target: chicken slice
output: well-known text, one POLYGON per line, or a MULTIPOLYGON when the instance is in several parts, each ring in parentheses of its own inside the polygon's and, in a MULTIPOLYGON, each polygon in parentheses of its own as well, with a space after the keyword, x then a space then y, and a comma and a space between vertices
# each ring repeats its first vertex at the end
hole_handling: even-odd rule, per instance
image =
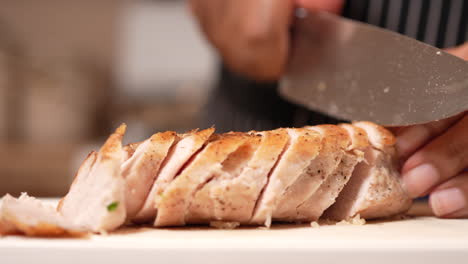
POLYGON ((139 211, 142 207, 154 182, 163 161, 167 155, 169 150, 175 141, 177 136, 175 132, 169 131, 167 132, 159 133, 155 134, 138 146, 133 154, 128 160, 124 162, 121 168, 123 178, 125 179, 125 205, 127 213, 127 219, 132 219, 139 211))
POLYGON ((157 207, 158 213, 154 225, 157 226, 176 226, 185 225, 185 217, 195 192, 216 175, 222 172, 222 163, 225 159, 245 142, 246 136, 241 133, 229 133, 218 136, 214 136, 204 149, 198 153, 182 172, 165 189, 157 207))
POLYGON ((78 172, 67 195, 60 201, 57 208, 60 214, 70 223, 78 228, 88 230, 93 232, 110 231, 115 229, 122 225, 126 219, 125 200, 125 182, 121 173, 121 167, 124 157, 124 153, 121 142, 126 129, 126 125, 121 125, 107 140, 98 153, 92 153, 87 159, 78 172))
POLYGON ((306 127, 317 132, 321 135, 321 148, 318 156, 311 162, 307 168, 289 188, 284 193, 278 206, 273 215, 274 219, 282 221, 295 221, 298 216, 297 208, 309 198, 338 166, 344 153, 344 150, 349 144, 350 139, 344 130, 340 129, 333 125, 320 125, 321 126, 306 127))
POLYGON ((241 173, 236 177, 227 178, 218 182, 218 184, 211 189, 211 197, 215 202, 215 219, 229 222, 238 222, 244 224, 249 223, 256 204, 261 192, 267 183, 268 177, 274 166, 277 162, 289 139, 286 131, 282 129, 278 130, 268 131, 259 133, 253 132, 256 137, 251 140, 251 144, 255 145, 256 149, 251 158, 245 166, 243 164, 241 173))
POLYGON ((132 220, 136 222, 143 222, 154 221, 157 211, 156 207, 165 189, 194 155, 202 148, 210 137, 214 132, 214 127, 200 131, 192 131, 181 136, 176 143, 170 150, 153 185, 152 186, 150 191, 143 206, 136 216, 132 220))
POLYGON ((23 194, 17 199, 7 194, 3 199, 2 205, 0 213, 4 223, 3 227, 0 227, 0 233, 6 234, 15 233, 24 234, 30 236, 79 236, 85 234, 85 230, 80 229, 73 225, 62 216, 56 210, 52 205, 46 204, 41 201, 27 195, 28 194, 23 194))
MULTIPOLYGON (((25 234, 31 236, 57 236, 78 233, 79 228, 72 224, 73 221, 68 221, 52 207, 49 205, 44 204, 38 200, 23 194, 20 198, 16 199, 7 194, 2 200, 2 205, 0 213, 0 217, 2 220, 0 224, 0 234, 5 234, 16 233, 25 234)), ((96 163, 97 153, 95 152, 91 152, 80 167, 78 171, 77 175, 88 175, 92 167, 96 163)))
POLYGON ((128 144, 123 147, 124 155, 124 161, 126 161, 134 154, 136 150, 143 142, 135 142, 137 143, 132 143, 128 144))
POLYGON ((307 168, 312 160, 318 155, 320 148, 321 136, 317 132, 306 129, 285 129, 290 138, 288 143, 277 164, 271 173, 266 186, 257 203, 251 222, 253 224, 265 224, 268 228, 271 224, 272 216, 284 192, 307 168))
POLYGON ((368 219, 386 217, 406 212, 409 208, 411 204, 411 200, 408 196, 401 183, 395 159, 395 148, 394 150, 395 139, 391 132, 377 125, 367 122, 357 122, 354 129, 362 131, 367 134, 372 145, 365 149, 365 162, 358 164, 350 181, 341 193, 335 204, 324 213, 324 217, 335 220, 340 220, 352 218, 358 214, 362 217, 368 219))
MULTIPOLYGON (((207 183, 194 194, 193 199, 189 207, 188 212, 185 218, 187 223, 205 223, 216 220, 227 220, 231 217, 231 221, 235 221, 239 222, 239 218, 235 217, 235 213, 245 209, 241 207, 237 209, 236 205, 232 204, 228 201, 224 201, 219 195, 214 195, 215 189, 219 189, 220 185, 221 185, 230 189, 230 181, 238 177, 247 166, 259 145, 261 138, 261 136, 246 135, 247 138, 244 144, 240 146, 237 150, 233 152, 222 162, 220 172, 218 173, 207 183)), ((246 189, 244 189, 236 194, 240 197, 246 189)))
POLYGON ((343 131, 347 134, 351 141, 348 141, 348 145, 337 168, 326 179, 320 186, 315 193, 311 196, 302 204, 298 208, 298 215, 297 220, 302 221, 315 221, 322 215, 325 210, 333 204, 341 191, 348 182, 356 165, 363 160, 364 156, 363 150, 368 146, 367 139, 363 133, 356 133, 346 125, 334 127, 343 131))
POLYGON ((19 231, 12 222, 8 221, 3 215, 3 206, 2 204, 6 197, 10 195, 7 194, 0 202, 0 236, 4 235, 8 235, 12 234, 19 233, 19 231))

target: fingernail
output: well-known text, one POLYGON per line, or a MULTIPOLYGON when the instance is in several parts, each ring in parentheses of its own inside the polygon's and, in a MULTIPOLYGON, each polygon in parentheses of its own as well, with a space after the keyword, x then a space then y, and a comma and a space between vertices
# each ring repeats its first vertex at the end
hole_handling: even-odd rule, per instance
POLYGON ((420 126, 415 126, 405 130, 400 134, 397 136, 396 143, 396 147, 400 156, 402 157, 406 157, 407 156, 417 149, 419 145, 421 145, 425 139, 425 134, 427 133, 426 129, 420 126))
POLYGON ((430 204, 433 211, 436 216, 445 216, 456 212, 466 207, 467 202, 465 197, 462 191, 458 188, 450 188, 434 192, 430 197, 430 204))
POLYGON ((406 173, 402 176, 403 182, 411 198, 415 198, 420 196, 425 193, 431 188, 438 182, 440 178, 439 174, 437 170, 433 165, 429 164, 424 164, 412 169, 406 173))

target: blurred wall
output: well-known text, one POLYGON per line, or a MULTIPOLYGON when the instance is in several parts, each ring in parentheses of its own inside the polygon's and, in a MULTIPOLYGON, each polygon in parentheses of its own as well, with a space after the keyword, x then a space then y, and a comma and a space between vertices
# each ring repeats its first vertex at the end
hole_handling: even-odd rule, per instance
POLYGON ((2 1, 0 8, 0 22, 3 28, 9 31, 13 39, 28 55, 49 60, 56 57, 67 57, 73 54, 87 57, 100 66, 105 67, 111 67, 114 61, 117 41, 118 23, 120 12, 124 11, 125 0, 101 0, 91 1, 61 0, 43 0, 39 1, 29 0, 16 0, 14 1, 2 1))
POLYGON ((90 150, 98 148, 110 131, 121 122, 127 122, 130 127, 125 142, 138 141, 154 132, 167 129, 183 131, 197 125, 198 113, 208 93, 214 73, 215 59, 212 51, 200 35, 185 7, 185 1, 135 1, 113 0, 80 1, 62 0, 18 0, 3 1, 0 7, 0 196, 8 192, 16 195, 23 190, 37 196, 60 196, 66 192, 78 166, 90 150))
POLYGON ((168 130, 184 131, 198 126, 198 111, 206 98, 214 78, 215 68, 215 56, 208 44, 201 35, 184 1, 133 1, 125 8, 120 24, 120 37, 115 76, 121 98, 119 102, 124 109, 130 109, 118 117, 129 124, 129 134, 127 138, 131 141, 140 139, 155 131, 168 130))

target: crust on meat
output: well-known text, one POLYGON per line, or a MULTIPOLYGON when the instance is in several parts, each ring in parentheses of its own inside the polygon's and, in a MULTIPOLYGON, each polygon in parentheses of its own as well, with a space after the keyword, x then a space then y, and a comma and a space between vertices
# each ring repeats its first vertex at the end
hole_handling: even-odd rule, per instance
POLYGON ((358 149, 359 150, 363 150, 369 146, 370 144, 368 137, 368 136, 365 130, 359 127, 350 125, 351 124, 339 124, 340 127, 344 128, 348 132, 349 136, 351 139, 351 143, 348 147, 347 149, 350 150, 358 149))
POLYGON ((367 133, 370 143, 376 148, 382 150, 389 146, 391 146, 395 145, 396 141, 396 139, 394 135, 388 130, 381 126, 371 122, 363 121, 359 121, 361 122, 353 122, 352 125, 356 126, 365 130, 367 133))
POLYGON ((0 236, 4 235, 8 235, 12 234, 19 233, 19 231, 15 226, 15 225, 6 219, 5 218, 3 215, 3 208, 1 202, 0 204, 0 236))
POLYGON ((324 132, 322 133, 324 137, 329 137, 333 138, 337 148, 344 149, 348 149, 352 142, 347 132, 347 131, 340 127, 335 125, 318 125, 316 126, 310 126, 304 127, 307 129, 316 131, 320 133, 321 133, 322 130, 324 132))
MULTIPOLYGON (((110 135, 110 136, 100 150, 99 153, 101 156, 101 160, 104 161, 107 159, 111 159, 115 158, 116 153, 120 152, 122 152, 122 140, 127 128, 126 124, 122 124, 116 129, 114 133, 110 135)), ((123 154, 119 153, 118 155, 122 155, 123 154)))

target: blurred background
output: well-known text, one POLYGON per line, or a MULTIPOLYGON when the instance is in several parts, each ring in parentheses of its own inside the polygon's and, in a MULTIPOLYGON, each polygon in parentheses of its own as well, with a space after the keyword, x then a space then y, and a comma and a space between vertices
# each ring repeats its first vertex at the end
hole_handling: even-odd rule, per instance
POLYGON ((76 170, 89 151, 97 149, 110 132, 123 122, 127 123, 129 128, 125 143, 139 141, 157 131, 170 130, 181 132, 198 126, 199 114, 215 76, 216 60, 213 52, 201 36, 183 0, 105 0, 83 1, 61 0, 18 0, 2 2, 0 6, 0 195, 27 192, 32 195, 45 197, 65 195, 76 170))

